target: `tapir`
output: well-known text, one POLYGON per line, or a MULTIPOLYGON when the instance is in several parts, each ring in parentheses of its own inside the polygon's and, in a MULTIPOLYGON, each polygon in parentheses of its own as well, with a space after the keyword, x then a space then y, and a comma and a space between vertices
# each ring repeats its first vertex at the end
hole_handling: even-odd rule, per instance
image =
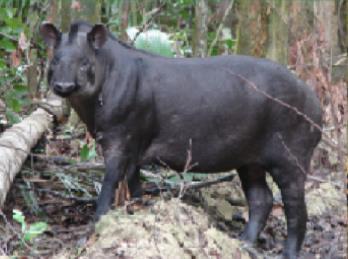
POLYGON ((307 218, 304 185, 313 152, 321 137, 322 113, 319 100, 309 87, 283 66, 267 59, 238 55, 229 55, 205 58, 167 58, 136 49, 113 36, 103 24, 90 25, 84 22, 74 22, 67 33, 61 33, 52 23, 43 23, 40 27, 40 32, 47 45, 53 52, 47 75, 49 85, 57 95, 67 98, 90 132, 102 147, 106 170, 100 194, 97 201, 96 218, 108 212, 114 197, 115 189, 120 181, 127 178, 132 197, 140 197, 142 193, 139 171, 142 166, 150 164, 163 164, 177 171, 183 170, 187 161, 187 153, 190 149, 192 166, 191 171, 210 173, 237 170, 248 203, 249 219, 242 234, 244 240, 255 242, 264 226, 272 208, 272 193, 264 178, 268 172, 280 188, 287 222, 287 236, 283 253, 285 258, 297 258, 305 235, 307 218))

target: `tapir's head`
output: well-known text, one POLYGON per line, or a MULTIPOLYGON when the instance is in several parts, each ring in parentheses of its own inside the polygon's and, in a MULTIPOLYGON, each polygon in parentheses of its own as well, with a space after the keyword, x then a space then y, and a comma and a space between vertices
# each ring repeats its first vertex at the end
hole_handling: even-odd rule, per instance
POLYGON ((79 22, 72 24, 68 33, 62 33, 51 23, 44 22, 40 27, 40 33, 46 44, 53 52, 53 57, 50 62, 48 73, 48 83, 55 93, 63 97, 68 97, 72 95, 93 95, 97 90, 100 79, 98 72, 102 69, 96 57, 97 53, 103 46, 107 40, 108 36, 108 32, 104 25, 99 24, 92 26, 83 22, 79 22))

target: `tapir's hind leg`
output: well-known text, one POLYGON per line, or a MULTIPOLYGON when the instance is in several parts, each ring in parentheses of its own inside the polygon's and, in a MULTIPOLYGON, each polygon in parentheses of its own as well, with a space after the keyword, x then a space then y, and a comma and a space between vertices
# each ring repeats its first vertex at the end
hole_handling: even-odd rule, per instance
POLYGON ((305 235, 306 230, 307 214, 304 193, 304 185, 306 176, 303 168, 289 163, 287 164, 283 163, 281 167, 276 167, 270 170, 270 173, 280 189, 284 206, 287 223, 287 237, 283 253, 285 258, 298 258, 298 254, 305 235))
POLYGON ((128 175, 127 177, 129 190, 130 192, 131 198, 141 198, 142 196, 142 185, 140 177, 140 168, 137 166, 134 170, 134 171, 129 174, 128 175))
POLYGON ((254 243, 257 239, 261 231, 264 227, 272 207, 273 202, 273 198, 272 193, 267 184, 265 177, 266 173, 261 167, 257 166, 245 166, 237 170, 241 181, 243 190, 247 200, 249 208, 249 220, 243 232, 241 237, 245 240, 254 243))

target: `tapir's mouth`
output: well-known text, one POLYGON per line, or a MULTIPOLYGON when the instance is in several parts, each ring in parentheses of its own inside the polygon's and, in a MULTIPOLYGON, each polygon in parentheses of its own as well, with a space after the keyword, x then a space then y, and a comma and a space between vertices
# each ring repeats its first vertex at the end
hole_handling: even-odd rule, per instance
POLYGON ((53 88, 54 93, 60 96, 65 98, 70 96, 72 94, 77 91, 78 87, 79 88, 77 84, 65 85, 64 86, 57 84, 55 84, 53 88))
POLYGON ((67 96, 71 95, 72 92, 66 92, 59 90, 58 90, 54 88, 53 91, 54 89, 54 93, 62 97, 69 97, 67 96))

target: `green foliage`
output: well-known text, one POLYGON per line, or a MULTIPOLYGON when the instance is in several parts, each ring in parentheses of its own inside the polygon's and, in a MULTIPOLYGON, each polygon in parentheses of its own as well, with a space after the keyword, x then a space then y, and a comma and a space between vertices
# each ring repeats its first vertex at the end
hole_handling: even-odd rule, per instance
POLYGON ((96 157, 97 155, 96 150, 96 146, 94 141, 93 143, 90 147, 88 144, 84 143, 80 151, 80 157, 81 161, 88 161, 96 157))
POLYGON ((21 111, 23 98, 23 92, 17 91, 15 87, 17 83, 20 84, 24 83, 21 77, 17 77, 17 73, 16 69, 9 66, 10 62, 13 62, 13 57, 10 61, 11 55, 16 52, 17 46, 16 39, 18 39, 20 31, 24 30, 24 26, 22 27, 19 19, 14 17, 15 8, 0 8, 0 32, 2 33, 2 37, 0 39, 0 77, 8 79, 3 81, 0 87, 0 91, 5 93, 5 100, 7 108, 6 111, 6 117, 10 124, 16 123, 21 119, 17 113, 21 111))
POLYGON ((27 241, 32 242, 33 239, 39 235, 43 233, 47 230, 48 226, 46 222, 35 222, 29 226, 29 229, 25 232, 24 236, 24 240, 27 241))
POLYGON ((26 228, 25 217, 21 211, 17 210, 14 209, 13 212, 13 219, 19 223, 21 224, 21 229, 22 233, 24 232, 26 228))
POLYGON ((13 209, 13 220, 17 221, 21 226, 21 230, 23 237, 24 241, 30 242, 31 243, 37 236, 42 234, 43 233, 48 229, 48 224, 45 222, 41 222, 43 221, 33 223, 28 226, 26 222, 25 221, 25 217, 21 211, 13 209))
POLYGON ((143 32, 140 33, 136 38, 138 31, 135 27, 127 28, 127 32, 128 36, 133 40, 136 36, 134 44, 136 48, 145 50, 151 52, 151 53, 156 54, 167 57, 173 57, 173 52, 171 47, 171 43, 169 39, 169 35, 159 30, 154 29, 143 32))
POLYGON ((0 48, 6 51, 7 52, 11 52, 15 50, 16 49, 16 45, 14 44, 12 40, 6 38, 2 38, 0 41, 0 48))
POLYGON ((27 67, 32 64, 30 54, 34 44, 34 35, 37 30, 37 25, 40 21, 40 12, 42 12, 42 8, 48 1, 30 0, 21 1, 13 0, 6 1, 0 0, 0 95, 6 103, 6 117, 9 124, 17 123, 21 118, 20 114, 27 109, 30 104, 29 92, 27 85, 27 67))
POLYGON ((17 84, 19 85, 14 85, 13 88, 6 92, 5 97, 6 104, 8 108, 17 113, 19 113, 24 105, 26 105, 30 104, 30 99, 26 98, 28 93, 28 89, 25 85, 17 84))
POLYGON ((7 107, 5 114, 8 121, 11 125, 15 124, 21 121, 21 117, 16 113, 10 109, 8 108, 7 107))

